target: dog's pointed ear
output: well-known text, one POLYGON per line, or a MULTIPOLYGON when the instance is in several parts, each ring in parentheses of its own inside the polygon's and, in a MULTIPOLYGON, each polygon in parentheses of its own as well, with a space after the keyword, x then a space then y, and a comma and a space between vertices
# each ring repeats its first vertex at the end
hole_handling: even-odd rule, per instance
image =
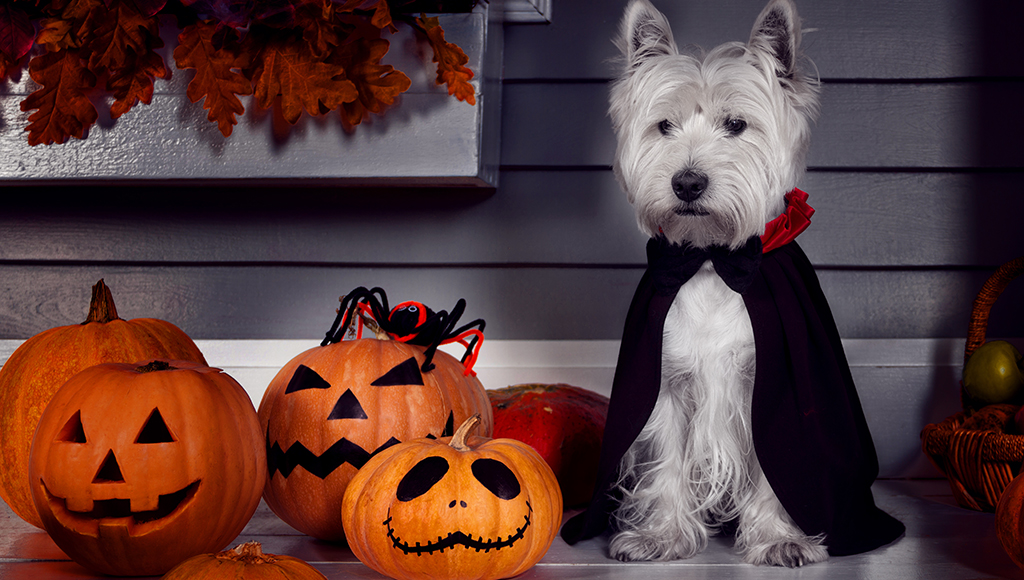
POLYGON ((618 45, 626 59, 628 69, 634 69, 647 60, 653 57, 678 54, 678 50, 673 38, 671 28, 666 17, 647 0, 632 0, 627 6, 623 17, 618 45))
POLYGON ((795 6, 791 0, 772 0, 763 10, 755 22, 748 45, 751 49, 761 51, 773 57, 776 75, 781 78, 793 79, 796 72, 797 53, 800 41, 800 25, 795 6))

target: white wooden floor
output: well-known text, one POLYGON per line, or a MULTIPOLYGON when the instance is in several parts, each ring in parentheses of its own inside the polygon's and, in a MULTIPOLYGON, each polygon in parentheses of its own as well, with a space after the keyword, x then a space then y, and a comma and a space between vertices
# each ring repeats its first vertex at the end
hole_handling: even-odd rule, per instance
MULTIPOLYGON (((752 567, 741 562, 731 550, 729 539, 715 538, 707 551, 690 560, 661 564, 620 563, 607 558, 604 539, 595 539, 570 548, 558 538, 542 562, 519 578, 526 579, 612 578, 625 580, 714 579, 888 579, 957 580, 1024 577, 1024 572, 1016 567, 1002 549, 994 533, 994 515, 969 511, 954 505, 945 480, 881 480, 874 487, 876 502, 907 525, 907 535, 895 543, 867 554, 840 558, 794 570, 752 567)), ((93 577, 61 553, 45 533, 21 521, 0 502, 0 580, 49 580, 93 577)), ((348 549, 309 538, 291 529, 262 505, 236 542, 260 540, 266 552, 291 555, 307 560, 331 579, 356 578, 383 578, 357 561, 348 549)))

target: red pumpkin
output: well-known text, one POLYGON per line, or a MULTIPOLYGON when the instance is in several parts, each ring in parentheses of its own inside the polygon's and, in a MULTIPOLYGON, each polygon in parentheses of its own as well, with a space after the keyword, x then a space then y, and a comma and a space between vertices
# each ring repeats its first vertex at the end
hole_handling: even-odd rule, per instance
POLYGON ((0 460, 5 467, 0 472, 0 496, 20 518, 41 528, 42 522, 35 510, 28 474, 29 454, 33 435, 43 411, 55 392, 77 372, 94 365, 109 362, 126 363, 153 358, 180 359, 206 364, 202 354, 187 335, 171 323, 155 319, 143 318, 126 321, 119 318, 109 289, 101 279, 93 288, 92 300, 87 318, 82 324, 58 327, 40 333, 27 340, 14 352, 0 370, 0 460))
POLYGON ((41 417, 31 451, 29 471, 35 505, 47 532, 68 556, 91 571, 113 575, 159 575, 191 556, 221 549, 240 533, 258 506, 266 474, 263 439, 252 403, 240 385, 220 370, 185 361, 155 361, 150 364, 101 364, 78 373, 60 388, 41 417))
POLYGON ((1004 550, 1019 567, 1024 568, 1024 476, 1016 476, 1002 493, 996 506, 995 515, 996 534, 1004 550))
POLYGON ((435 440, 426 438, 398 444, 370 460, 354 477, 345 495, 341 513, 351 551, 371 569, 395 579, 487 580, 513 577, 531 568, 546 554, 558 532, 562 514, 562 502, 557 480, 543 459, 530 447, 516 440, 468 436, 479 417, 471 417, 452 437, 435 440))
POLYGON ((607 397, 582 388, 565 384, 524 384, 488 391, 494 414, 494 438, 512 438, 528 444, 539 452, 557 476, 566 506, 587 504, 593 494, 609 401, 607 397))
POLYGON ((326 580, 325 576, 303 560, 289 556, 263 553, 261 543, 253 541, 238 545, 234 549, 212 554, 204 554, 192 557, 178 565, 163 576, 163 580, 326 580))
POLYGON ((433 370, 423 372, 424 348, 396 341, 367 338, 329 344, 305 351, 286 364, 270 383, 259 406, 260 423, 265 436, 268 459, 268 478, 264 494, 268 506, 284 521, 301 532, 324 540, 339 541, 346 537, 338 516, 346 487, 354 474, 375 454, 401 441, 427 436, 439 437, 453 433, 454 427, 476 412, 484 415, 482 431, 491 434, 492 416, 487 394, 475 376, 467 376, 463 364, 444 352, 435 353, 433 370))

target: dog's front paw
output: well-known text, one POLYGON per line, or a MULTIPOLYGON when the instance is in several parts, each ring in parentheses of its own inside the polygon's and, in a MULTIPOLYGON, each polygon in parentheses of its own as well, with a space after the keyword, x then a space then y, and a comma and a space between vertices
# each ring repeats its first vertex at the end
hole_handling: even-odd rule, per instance
POLYGON ((827 549, 813 538, 796 540, 783 540, 770 544, 751 548, 746 555, 746 559, 750 564, 761 565, 781 566, 793 568, 826 560, 828 556, 827 549))
POLYGON ((610 541, 609 548, 610 556, 623 562, 640 561, 663 561, 690 558, 703 549, 698 540, 692 541, 685 541, 667 534, 635 531, 626 531, 615 534, 610 541))

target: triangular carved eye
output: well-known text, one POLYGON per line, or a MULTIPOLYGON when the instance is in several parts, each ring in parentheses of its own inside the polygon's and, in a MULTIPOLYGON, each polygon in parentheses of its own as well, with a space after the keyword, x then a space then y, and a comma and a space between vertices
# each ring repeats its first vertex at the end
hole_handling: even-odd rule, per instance
POLYGON ((332 386, 315 371, 304 365, 300 365, 296 370, 286 387, 285 394, 307 389, 328 389, 332 386))
POLYGON ((154 409, 150 415, 134 443, 144 444, 167 443, 175 441, 161 415, 158 409, 154 409))
POLYGON ((381 387, 407 385, 424 385, 422 376, 419 365, 415 358, 410 358, 395 366, 386 373, 371 383, 371 386, 381 387))
POLYGON ((115 483, 124 481, 120 468, 112 450, 110 450, 104 460, 92 483, 115 483))
POLYGON ((87 443, 81 420, 81 412, 77 411, 68 421, 58 434, 57 441, 76 443, 87 443))
POLYGON ((354 393, 350 389, 341 395, 327 420, 344 419, 367 419, 368 417, 362 407, 354 393))

